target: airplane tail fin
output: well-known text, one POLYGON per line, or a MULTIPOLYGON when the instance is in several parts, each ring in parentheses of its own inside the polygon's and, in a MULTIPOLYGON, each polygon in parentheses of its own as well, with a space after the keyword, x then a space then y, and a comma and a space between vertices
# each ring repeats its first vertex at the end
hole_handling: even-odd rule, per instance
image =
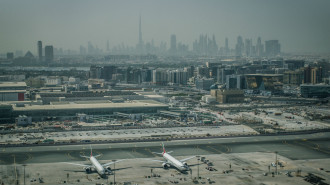
POLYGON ((164 143, 162 141, 163 153, 163 154, 166 153, 165 146, 164 148, 164 143))

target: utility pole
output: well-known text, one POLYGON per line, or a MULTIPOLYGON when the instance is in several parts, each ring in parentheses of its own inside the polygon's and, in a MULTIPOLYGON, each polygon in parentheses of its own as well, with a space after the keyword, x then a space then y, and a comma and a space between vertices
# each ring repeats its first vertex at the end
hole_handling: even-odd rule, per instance
POLYGON ((114 171, 113 169, 114 173, 114 185, 116 184, 115 179, 115 166, 116 160, 113 160, 114 164, 114 171))

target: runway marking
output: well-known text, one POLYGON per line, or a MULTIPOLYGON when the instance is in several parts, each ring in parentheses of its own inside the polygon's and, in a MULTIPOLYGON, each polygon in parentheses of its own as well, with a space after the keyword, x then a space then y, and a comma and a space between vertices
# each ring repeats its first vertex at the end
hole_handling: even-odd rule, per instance
POLYGON ((26 155, 29 157, 21 162, 25 163, 33 158, 31 154, 27 153, 26 155))
POLYGON ((32 151, 34 149, 31 148, 28 150, 32 151))
POLYGON ((5 152, 7 150, 4 148, 3 147, 2 152, 5 152))
POLYGON ((229 153, 232 152, 232 149, 226 145, 222 145, 225 146, 227 148, 227 152, 225 153, 229 153))
POLYGON ((297 141, 294 142, 297 143, 299 145, 307 147, 314 150, 317 150, 324 153, 329 154, 330 154, 330 152, 323 150, 318 147, 320 146, 314 143, 310 142, 308 142, 314 145, 316 145, 316 147, 312 147, 308 145, 301 143, 300 143, 297 141))
POLYGON ((215 148, 210 146, 205 146, 221 154, 223 153, 223 152, 215 148))
POLYGON ((57 150, 60 150, 60 148, 57 148, 57 150))

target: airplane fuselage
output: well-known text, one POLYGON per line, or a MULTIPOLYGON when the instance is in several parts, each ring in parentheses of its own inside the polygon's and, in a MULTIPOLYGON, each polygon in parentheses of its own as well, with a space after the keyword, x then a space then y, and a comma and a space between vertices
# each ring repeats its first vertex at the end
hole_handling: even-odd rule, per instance
POLYGON ((98 161, 94 156, 91 156, 89 160, 90 160, 90 161, 94 167, 96 171, 97 171, 100 176, 104 176, 105 174, 105 170, 104 168, 98 161))
POLYGON ((189 170, 189 167, 178 160, 174 158, 174 157, 169 154, 165 153, 163 153, 163 157, 167 162, 169 164, 181 171, 185 171, 189 170))

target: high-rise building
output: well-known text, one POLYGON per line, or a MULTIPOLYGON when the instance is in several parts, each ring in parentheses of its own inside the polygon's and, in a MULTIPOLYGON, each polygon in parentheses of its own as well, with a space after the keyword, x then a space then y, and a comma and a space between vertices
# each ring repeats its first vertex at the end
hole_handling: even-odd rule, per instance
POLYGON ((53 50, 53 46, 49 45, 51 46, 45 46, 45 61, 48 62, 52 62, 54 58, 53 50))
POLYGON ((234 74, 230 75, 226 75, 226 89, 244 89, 245 87, 245 77, 242 75, 237 75, 234 74))
POLYGON ((38 41, 38 53, 39 61, 42 61, 42 41, 38 41))
POLYGON ((235 70, 234 69, 230 69, 224 68, 219 67, 217 70, 217 82, 221 84, 225 84, 226 82, 226 77, 227 75, 231 75, 235 73, 235 70))
POLYGON ((139 44, 142 44, 143 43, 142 38, 142 34, 141 21, 141 16, 140 14, 139 23, 139 44))
POLYGON ((238 36, 237 41, 236 48, 235 46, 236 52, 236 56, 242 56, 244 50, 244 46, 243 39, 241 36, 238 36))
POLYGON ((170 46, 170 54, 172 55, 176 55, 177 48, 176 47, 176 35, 174 34, 171 35, 170 46))
POLYGON ((256 56, 260 57, 263 56, 264 49, 264 45, 261 43, 261 39, 259 36, 258 38, 256 48, 256 56))
POLYGON ((228 56, 229 54, 229 46, 228 39, 226 36, 225 41, 225 55, 228 56))
POLYGON ((272 57, 276 56, 280 54, 280 45, 278 40, 267 40, 269 41, 265 41, 265 49, 266 55, 272 57))
POLYGON ((153 84, 162 85, 166 85, 168 82, 168 74, 166 70, 160 69, 155 69, 154 71, 153 69, 152 82, 153 84))
POLYGON ((245 52, 246 56, 251 56, 252 52, 252 39, 245 39, 245 52))
POLYGON ((322 67, 313 67, 309 66, 304 69, 304 83, 310 84, 308 83, 314 84, 321 83, 322 81, 322 67))
POLYGON ((144 45, 142 37, 142 33, 141 20, 141 16, 140 14, 139 21, 139 40, 137 46, 137 52, 140 54, 142 54, 144 50, 144 45))

